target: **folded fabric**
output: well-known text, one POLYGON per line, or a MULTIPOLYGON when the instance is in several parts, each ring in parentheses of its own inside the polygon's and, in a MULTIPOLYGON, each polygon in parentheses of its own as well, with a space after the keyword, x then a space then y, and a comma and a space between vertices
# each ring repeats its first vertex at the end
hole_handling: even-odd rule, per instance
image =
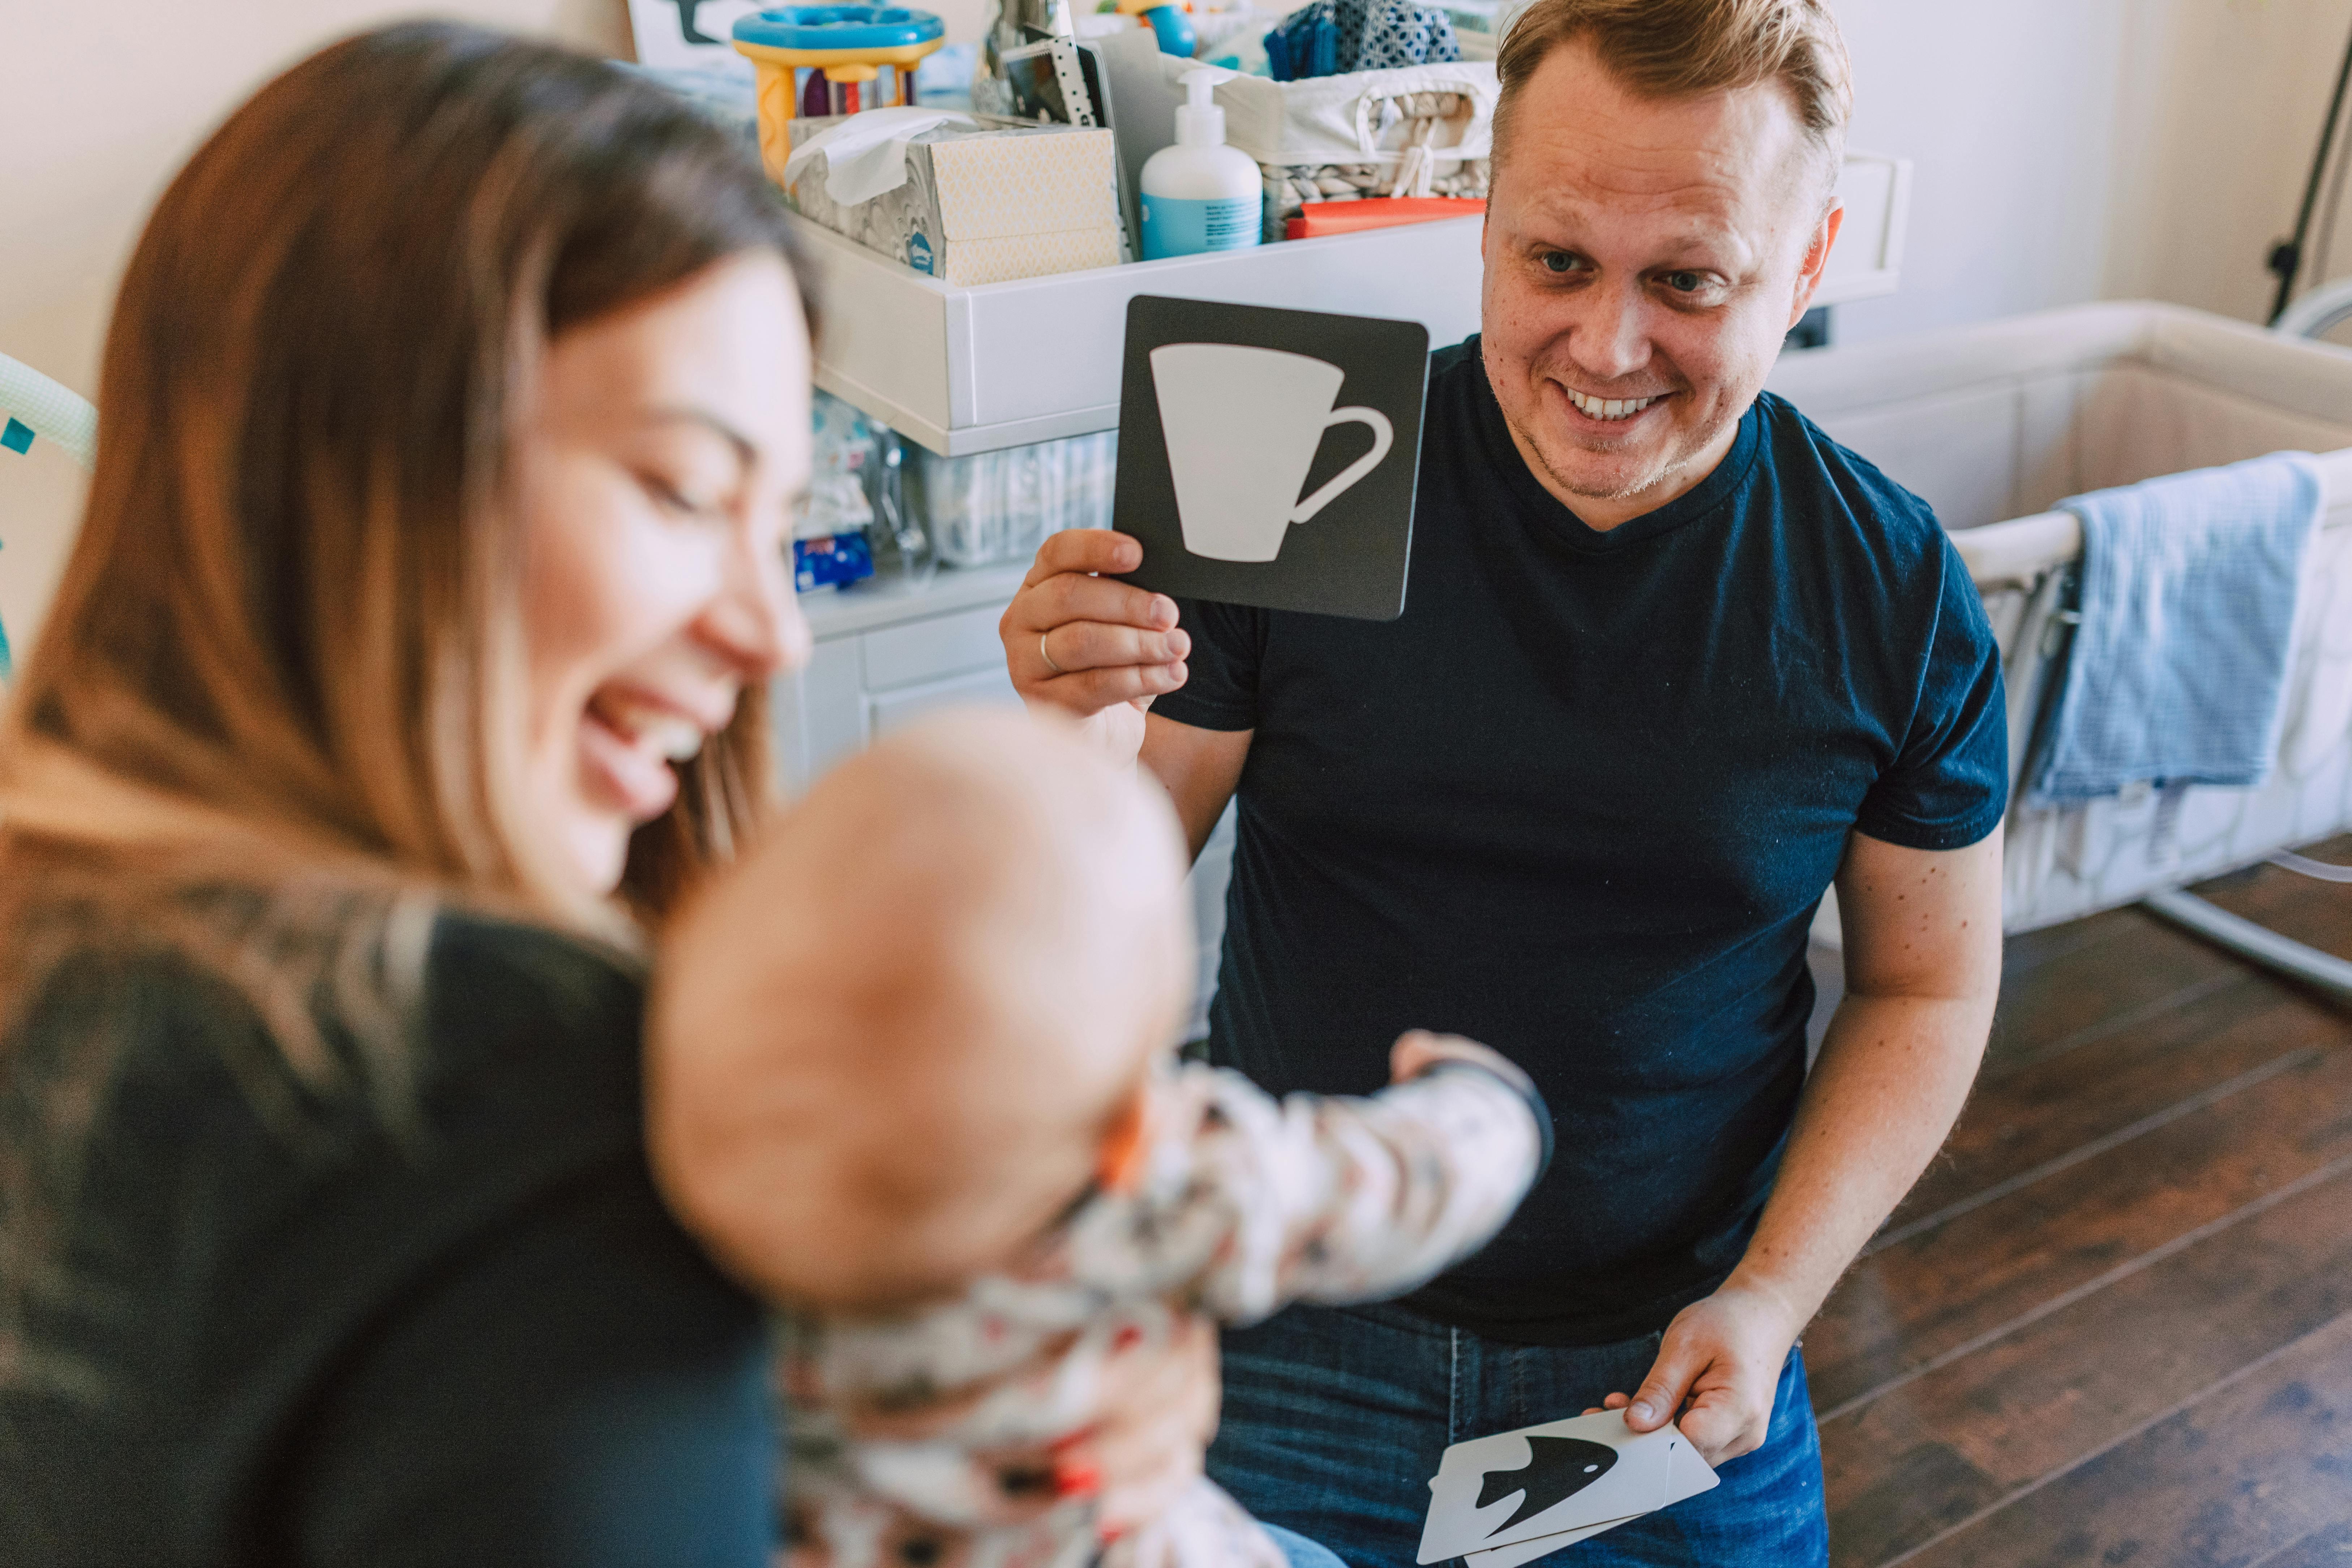
POLYGON ((1268 33, 1265 40, 1270 73, 1278 81, 1457 61, 1461 56, 1449 13, 1443 6, 1418 0, 1310 0, 1268 33))
POLYGON ((2080 617, 2030 801, 2038 805, 2112 795, 2131 784, 2252 785, 2266 777, 2277 750, 2298 583, 2324 500, 2324 483, 2307 454, 2283 453, 2224 468, 2193 471, 2071 499, 2060 504, 2081 518, 2084 532, 2080 617))
POLYGON ((1443 6, 1416 0, 1334 0, 1342 71, 1359 71, 1452 62, 1461 58, 1450 15, 1443 6))
POLYGON ((1282 23, 1268 33, 1265 41, 1270 70, 1275 81, 1288 81, 1339 74, 1339 34, 1333 0, 1314 0, 1285 17, 1282 23))

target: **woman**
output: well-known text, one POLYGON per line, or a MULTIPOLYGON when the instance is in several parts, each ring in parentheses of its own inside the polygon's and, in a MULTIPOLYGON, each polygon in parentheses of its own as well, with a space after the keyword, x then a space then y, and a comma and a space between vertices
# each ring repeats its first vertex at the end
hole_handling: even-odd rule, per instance
MULTIPOLYGON (((125 277, 102 372, 105 425, 83 531, 0 743, 0 1563, 765 1563, 771 1548, 772 1440, 757 1310, 675 1229, 646 1176, 636 1072, 638 933, 742 832, 764 793, 761 683, 808 648, 782 558, 789 510, 809 471, 808 336, 777 205, 749 154, 659 92, 599 63, 455 26, 414 25, 340 43, 275 80, 223 126, 164 194, 125 277)), ((1136 1361, 1114 1419, 1058 1454, 1062 1480, 1104 1475, 1106 1521, 1135 1517, 1197 1460, 1214 1396, 1204 1342, 1136 1361)))

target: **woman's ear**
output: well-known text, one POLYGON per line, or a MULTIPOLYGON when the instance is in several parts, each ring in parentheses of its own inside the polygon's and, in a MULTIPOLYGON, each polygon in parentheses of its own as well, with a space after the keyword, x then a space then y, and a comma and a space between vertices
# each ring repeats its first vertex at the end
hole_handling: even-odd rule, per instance
POLYGON ((1141 1174, 1149 1141, 1150 1087, 1149 1079, 1134 1087, 1114 1114, 1105 1131, 1099 1149, 1097 1179, 1104 1191, 1123 1194, 1132 1191, 1141 1174))

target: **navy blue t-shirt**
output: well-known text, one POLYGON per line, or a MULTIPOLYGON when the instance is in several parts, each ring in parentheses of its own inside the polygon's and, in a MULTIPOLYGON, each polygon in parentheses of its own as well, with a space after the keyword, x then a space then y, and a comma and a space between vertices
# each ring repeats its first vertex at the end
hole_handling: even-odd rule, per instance
POLYGON ((1204 730, 1255 730, 1238 791, 1238 837, 1210 1052, 1274 1091, 1370 1092, 1384 1083, 1390 1043, 1410 1026, 1455 1032, 1493 1044, 1532 1074, 1555 1115, 1557 1156, 1546 1178, 1494 1244, 1411 1299, 1428 1316, 1507 1341, 1599 1343, 1655 1330, 1735 1267, 1769 1192, 1804 1076, 1808 926, 1853 830, 1904 847, 1957 849, 1992 832, 2005 808, 2007 742, 1997 646, 1966 570, 1927 507, 1769 393, 1759 397, 1719 467, 1685 497, 1605 533, 1593 531, 1537 483, 1510 439, 1474 339, 1433 358, 1406 613, 1391 624, 1187 602, 1192 678, 1153 711, 1204 730))

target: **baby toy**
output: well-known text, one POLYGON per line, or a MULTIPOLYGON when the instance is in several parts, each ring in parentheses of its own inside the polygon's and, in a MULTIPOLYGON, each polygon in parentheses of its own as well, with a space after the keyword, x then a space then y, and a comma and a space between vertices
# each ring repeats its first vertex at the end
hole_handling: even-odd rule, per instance
POLYGON ((945 44, 944 24, 932 13, 896 6, 839 5, 777 6, 745 15, 733 25, 733 47, 755 64, 761 153, 772 175, 779 174, 791 152, 785 123, 796 115, 854 114, 865 108, 863 84, 877 81, 881 66, 892 67, 897 105, 913 102, 912 79, 916 65, 945 44), (797 71, 810 69, 804 96, 798 90, 797 71))
POLYGON ((1160 53, 1185 58, 1193 56, 1197 44, 1196 29, 1182 5, 1168 0, 1117 0, 1116 9, 1120 14, 1138 16, 1154 32, 1160 53))

